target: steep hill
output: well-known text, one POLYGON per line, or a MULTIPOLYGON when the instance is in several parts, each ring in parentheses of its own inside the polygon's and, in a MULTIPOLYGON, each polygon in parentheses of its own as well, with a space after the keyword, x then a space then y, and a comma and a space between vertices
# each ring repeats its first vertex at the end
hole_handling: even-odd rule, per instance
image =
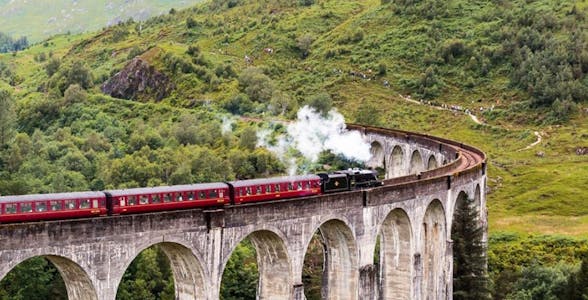
MULTIPOLYGON (((231 152, 231 137, 219 144, 210 128, 220 125, 220 111, 256 116, 291 117, 303 104, 334 105, 351 121, 425 132, 473 144, 487 152, 490 158, 489 205, 491 231, 512 230, 530 232, 586 235, 588 224, 587 190, 588 160, 581 150, 588 146, 587 76, 588 71, 586 1, 426 1, 283 1, 279 0, 251 1, 230 0, 207 3, 140 22, 126 22, 94 34, 56 36, 17 55, 0 55, 0 73, 16 104, 16 129, 26 145, 36 138, 56 145, 48 149, 38 149, 48 157, 45 174, 67 169, 69 178, 39 181, 33 152, 22 153, 20 160, 5 153, 3 164, 12 168, 0 177, 9 191, 30 192, 173 182, 188 172, 193 180, 210 179, 196 172, 180 166, 190 147, 231 152), (169 77, 171 89, 162 94, 153 86, 121 97, 135 101, 114 99, 101 93, 105 84, 134 59, 139 59, 147 69, 169 77), (154 169, 163 162, 152 153, 176 151, 164 175, 153 169, 124 170, 122 164, 140 165, 147 159, 154 169), (78 83, 88 95, 72 99, 66 91, 71 83, 78 83), (63 149, 78 153, 85 166, 72 165, 63 149), (120 172, 134 174, 122 179, 100 165, 120 165, 120 172), (181 127, 195 121, 194 132, 181 132, 181 127), (480 125, 465 113, 466 109, 482 121, 480 125), (192 136, 205 133, 206 139, 192 136)), ((238 164, 237 154, 219 156, 240 175, 253 176, 256 172, 238 164)))

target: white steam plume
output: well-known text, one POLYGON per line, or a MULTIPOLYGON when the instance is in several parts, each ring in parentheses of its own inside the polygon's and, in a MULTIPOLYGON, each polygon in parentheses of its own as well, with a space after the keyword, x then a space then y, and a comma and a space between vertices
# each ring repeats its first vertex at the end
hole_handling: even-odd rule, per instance
POLYGON ((321 152, 329 149, 332 153, 342 155, 348 159, 357 161, 366 162, 371 158, 370 145, 363 140, 360 133, 356 131, 347 131, 343 116, 335 110, 331 110, 325 117, 308 106, 305 106, 297 112, 297 120, 287 126, 287 133, 277 139, 273 145, 269 143, 268 138, 271 132, 263 131, 258 131, 258 145, 266 147, 280 158, 282 162, 287 165, 290 174, 294 174, 298 168, 293 149, 303 155, 306 161, 312 163, 316 163, 321 152))

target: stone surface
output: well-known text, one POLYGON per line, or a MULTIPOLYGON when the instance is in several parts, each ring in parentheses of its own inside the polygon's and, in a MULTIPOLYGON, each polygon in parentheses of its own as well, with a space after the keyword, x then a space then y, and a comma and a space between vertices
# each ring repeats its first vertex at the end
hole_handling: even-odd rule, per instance
POLYGON ((154 97, 157 101, 167 97, 173 88, 168 77, 154 68, 145 61, 139 58, 134 58, 119 72, 101 86, 102 92, 113 97, 131 100, 140 100, 149 97, 154 97))
POLYGON ((442 176, 435 170, 425 171, 421 174, 389 179, 390 185, 368 190, 318 196, 267 203, 240 205, 212 211, 192 210, 24 224, 0 224, 0 279, 17 265, 30 257, 44 256, 54 263, 64 276, 70 299, 89 299, 114 300, 122 276, 134 258, 143 250, 153 245, 160 245, 170 259, 178 299, 218 299, 223 271, 233 250, 245 238, 249 236, 257 251, 260 276, 258 299, 304 299, 302 272, 306 250, 316 231, 324 237, 326 248, 326 278, 323 290, 328 299, 451 299, 452 265, 450 232, 455 202, 467 195, 479 205, 481 222, 486 225, 485 202, 485 178, 484 155, 462 151, 463 159, 455 159, 457 150, 421 136, 403 136, 394 130, 385 132, 364 130, 365 140, 380 144, 384 164, 390 158, 396 145, 403 149, 403 169, 397 173, 408 174, 410 157, 417 150, 426 163, 431 155, 438 161, 457 162, 459 168, 442 176), (380 264, 376 264, 375 253, 377 237, 380 236, 380 264))

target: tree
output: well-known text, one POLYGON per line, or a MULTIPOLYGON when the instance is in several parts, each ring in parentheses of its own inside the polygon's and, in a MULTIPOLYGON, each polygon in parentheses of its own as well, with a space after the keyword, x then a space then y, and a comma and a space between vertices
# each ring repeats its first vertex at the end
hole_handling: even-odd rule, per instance
POLYGON ((15 115, 13 108, 12 98, 10 93, 5 90, 0 90, 0 146, 1 146, 7 143, 13 132, 13 127, 15 115))
POLYGON ((256 251, 249 239, 245 239, 236 247, 228 261, 223 275, 220 292, 220 300, 241 300, 256 299, 256 293, 259 275, 258 268, 256 261, 256 251))
POLYGON ((51 58, 47 64, 45 65, 45 69, 47 74, 49 77, 56 73, 58 70, 61 64, 61 61, 57 58, 51 58))
POLYGON ((378 110, 376 106, 370 103, 363 103, 355 113, 355 122, 358 124, 371 125, 375 126, 379 125, 379 114, 378 110))
POLYGON ((271 98, 275 88, 272 80, 268 76, 263 73, 261 69, 253 67, 249 67, 242 72, 239 77, 239 86, 244 92, 252 101, 263 102, 268 102, 271 98))
POLYGON ((81 103, 86 101, 87 99, 87 94, 85 90, 77 84, 73 84, 68 87, 64 94, 64 104, 65 106, 69 106, 75 103, 81 103))
POLYGON ((490 294, 488 286, 488 278, 486 264, 486 247, 482 240, 483 236, 483 229, 481 225, 478 221, 478 213, 472 200, 466 198, 457 202, 452 229, 453 251, 453 299, 459 300, 478 299, 490 299, 490 294))
POLYGON ((306 58, 308 56, 310 49, 310 47, 314 39, 311 34, 307 33, 305 33, 297 38, 297 46, 298 48, 301 52, 302 58, 306 58))
POLYGON ((324 92, 322 92, 312 96, 311 96, 308 104, 312 107, 324 117, 328 114, 332 107, 332 101, 331 97, 328 93, 324 92))

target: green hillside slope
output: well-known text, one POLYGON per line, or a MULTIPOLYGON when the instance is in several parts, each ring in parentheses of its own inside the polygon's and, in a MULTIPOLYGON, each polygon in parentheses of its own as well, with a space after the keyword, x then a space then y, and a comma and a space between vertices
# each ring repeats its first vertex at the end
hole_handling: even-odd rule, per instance
MULTIPOLYGON (((95 166, 92 172, 75 171, 80 184, 68 187, 98 188, 103 184, 137 184, 137 178, 124 182, 108 181, 109 175, 96 164, 147 156, 158 148, 177 150, 177 139, 169 139, 171 130, 179 119, 169 120, 162 130, 159 118, 170 118, 169 114, 207 114, 210 121, 219 112, 237 112, 245 115, 288 117, 304 104, 314 101, 324 91, 348 120, 429 133, 462 141, 481 148, 490 156, 488 204, 491 231, 513 230, 526 232, 559 233, 585 236, 588 231, 587 211, 588 157, 575 152, 588 144, 588 129, 586 97, 588 58, 586 54, 586 1, 484 1, 456 0, 440 3, 432 1, 381 3, 386 1, 317 1, 312 5, 275 0, 260 1, 219 1, 140 22, 128 22, 95 34, 54 37, 46 43, 17 54, 0 56, 0 61, 9 71, 3 74, 4 85, 14 94, 17 122, 16 130, 32 138, 37 127, 46 140, 58 138, 65 127, 79 141, 67 146, 79 151, 95 166), (158 103, 148 95, 139 97, 145 104, 103 97, 99 87, 136 56, 170 78, 174 90, 158 103), (82 61, 91 72, 87 101, 73 104, 63 100, 69 73, 75 61, 82 61), (150 129, 161 139, 162 146, 145 149, 129 147, 133 127, 116 123, 122 118, 150 129), (82 146, 89 132, 108 142, 104 149, 94 148, 92 155, 82 146), (75 119, 99 115, 111 128, 75 119), (45 68, 53 60, 58 60, 61 66, 50 77, 45 68), (486 124, 477 124, 462 111, 467 108, 486 124), (536 140, 535 131, 541 135, 541 142, 527 149, 536 140), (559 54, 557 66, 548 58, 559 54), (438 109, 459 105, 463 110, 438 109), (122 130, 125 134, 113 136, 112 130, 122 130)), ((18 175, 34 180, 35 174, 22 166, 29 161, 24 159, 14 172, 4 173, 2 179, 13 183, 18 175)), ((49 182, 39 182, 22 188, 26 193, 57 189, 49 182)), ((142 174, 141 183, 169 182, 169 177, 149 178, 155 173, 142 174)), ((58 154, 47 170, 66 168, 58 154)), ((184 172, 176 164, 169 172, 184 172)))
POLYGON ((136 20, 144 20, 152 16, 167 12, 172 8, 178 9, 193 5, 201 1, 195 0, 176 1, 166 0, 124 1, 61 1, 38 0, 34 1, 16 0, 2 0, 0 4, 0 31, 16 37, 24 36, 28 37, 29 41, 37 42, 51 35, 70 32, 77 33, 89 30, 94 30, 132 18, 136 20))

